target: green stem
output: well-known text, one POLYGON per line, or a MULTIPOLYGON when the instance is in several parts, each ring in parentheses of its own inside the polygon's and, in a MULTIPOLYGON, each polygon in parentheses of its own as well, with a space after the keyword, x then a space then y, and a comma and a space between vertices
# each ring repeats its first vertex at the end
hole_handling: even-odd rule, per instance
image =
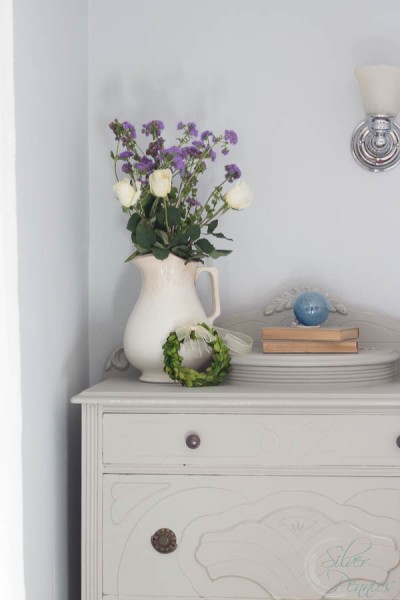
MULTIPOLYGON (((183 180, 181 177, 181 180, 177 195, 178 204, 181 201, 179 200, 183 184, 183 180)), ((191 159, 189 159, 187 165, 187 167, 191 167, 193 163, 193 160, 191 159)), ((176 205, 179 206, 179 204, 176 205)))
POLYGON ((134 144, 139 150, 142 154, 144 157, 145 155, 145 153, 144 152, 136 141, 137 140, 134 140, 134 144))
POLYGON ((169 225, 168 220, 167 203, 167 197, 166 197, 164 198, 163 199, 164 208, 165 216, 165 221, 168 234, 170 235, 169 225))
POLYGON ((200 225, 201 229, 203 227, 222 214, 226 213, 229 209, 229 206, 222 206, 215 214, 205 219, 200 225))
POLYGON ((120 141, 118 141, 117 145, 116 152, 114 160, 114 169, 116 180, 119 181, 118 175, 117 172, 117 166, 118 154, 120 141))
POLYGON ((220 184, 216 186, 214 190, 210 194, 205 203, 203 207, 203 211, 211 199, 215 194, 216 190, 220 188, 226 183, 227 179, 225 178, 220 184))
MULTIPOLYGON (((213 145, 209 146, 207 146, 205 150, 198 159, 196 164, 195 162, 194 170, 185 184, 185 187, 188 186, 192 178, 197 174, 196 172, 197 168, 201 163, 210 151, 211 150, 217 146, 219 142, 218 137, 216 142, 213 145)), ((180 188, 178 194, 177 205, 175 206, 179 207, 183 199, 179 197, 180 193, 180 188)))

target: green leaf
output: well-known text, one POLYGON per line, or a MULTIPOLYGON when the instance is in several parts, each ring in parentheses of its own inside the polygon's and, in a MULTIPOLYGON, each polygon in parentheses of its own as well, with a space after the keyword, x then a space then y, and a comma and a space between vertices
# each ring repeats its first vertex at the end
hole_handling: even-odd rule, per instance
MULTIPOLYGON (((169 227, 174 227, 180 223, 181 218, 179 210, 175 207, 167 207, 167 211, 168 223, 169 227)), ((165 225, 165 208, 160 208, 157 213, 157 220, 161 225, 165 225)))
POLYGON ((159 229, 155 229, 154 232, 158 240, 167 245, 169 244, 169 241, 167 233, 164 231, 159 229))
POLYGON ((177 235, 171 240, 171 246, 178 246, 186 243, 188 239, 188 237, 186 234, 182 233, 181 233, 177 235))
POLYGON ((149 254, 150 252, 149 248, 144 248, 146 247, 140 246, 137 242, 136 244, 136 248, 139 254, 142 255, 149 254))
POLYGON ((169 254, 169 250, 164 248, 154 247, 153 246, 152 251, 154 257, 160 260, 163 260, 167 258, 169 254))
POLYGON ((194 252, 190 254, 190 260, 199 261, 203 263, 205 261, 201 260, 207 256, 203 253, 201 252, 194 252))
POLYGON ((169 226, 175 226, 179 224, 181 219, 179 210, 175 207, 169 207, 167 208, 167 212, 168 222, 169 226))
POLYGON ((146 249, 150 249, 156 241, 156 236, 153 230, 146 222, 142 220, 139 224, 136 229, 136 243, 146 249))
POLYGON ((212 235, 217 238, 224 239, 229 241, 233 241, 233 239, 226 237, 224 234, 220 233, 215 234, 213 233, 212 235))
POLYGON ((188 226, 186 230, 186 232, 189 237, 192 241, 196 240, 200 237, 201 233, 201 230, 199 225, 193 224, 189 226, 188 226))
POLYGON ((130 255, 125 261, 125 263, 126 263, 130 261, 134 258, 140 254, 138 253, 140 252, 136 251, 130 255))
POLYGON ((208 224, 207 232, 210 234, 214 232, 213 231, 217 228, 218 224, 218 220, 215 220, 208 224))
POLYGON ((132 232, 135 231, 137 226, 141 219, 140 215, 138 213, 134 213, 130 218, 128 221, 127 225, 127 229, 132 232))
POLYGON ((151 207, 151 209, 149 213, 149 216, 155 219, 156 212, 159 206, 160 199, 156 198, 155 199, 151 207))
POLYGON ((210 251, 210 256, 215 259, 217 259, 217 258, 229 255, 232 251, 230 250, 220 250, 214 249, 211 253, 210 251))
POLYGON ((189 254, 189 247, 185 245, 182 245, 178 246, 171 248, 171 252, 176 255, 183 258, 188 258, 189 254))
POLYGON ((201 250, 207 254, 211 255, 211 254, 215 249, 215 248, 207 239, 203 238, 198 240, 197 240, 195 244, 201 250))
POLYGON ((169 195, 169 199, 174 200, 176 200, 177 194, 178 191, 176 187, 172 187, 169 195))
POLYGON ((157 211, 156 216, 157 222, 162 226, 166 225, 165 224, 165 215, 164 208, 161 208, 157 211))
POLYGON ((141 200, 141 204, 143 208, 146 217, 149 217, 153 206, 156 199, 152 194, 148 192, 149 193, 145 194, 141 200))
MULTIPOLYGON (((168 206, 167 210, 168 222, 169 227, 174 227, 179 224, 181 219, 181 215, 178 209, 174 206, 168 206)), ((157 220, 160 225, 165 225, 165 208, 160 208, 157 212, 157 220)))

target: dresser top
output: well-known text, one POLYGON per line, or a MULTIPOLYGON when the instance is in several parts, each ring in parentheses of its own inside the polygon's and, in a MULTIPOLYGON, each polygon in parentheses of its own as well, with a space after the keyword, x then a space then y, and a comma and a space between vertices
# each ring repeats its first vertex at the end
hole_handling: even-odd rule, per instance
POLYGON ((284 411, 297 413, 308 412, 380 412, 400 414, 400 380, 385 384, 367 387, 343 388, 323 386, 311 386, 298 388, 294 385, 289 386, 262 384, 250 384, 228 383, 216 387, 194 388, 186 388, 176 384, 159 384, 143 383, 135 379, 117 378, 110 378, 84 391, 72 399, 72 403, 87 405, 99 405, 117 410, 128 410, 132 412, 233 412, 278 413, 284 411))

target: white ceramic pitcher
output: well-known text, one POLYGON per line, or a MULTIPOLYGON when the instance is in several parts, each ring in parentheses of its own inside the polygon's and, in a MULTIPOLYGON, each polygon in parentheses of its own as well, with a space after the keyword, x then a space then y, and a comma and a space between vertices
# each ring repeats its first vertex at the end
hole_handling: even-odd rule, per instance
MULTIPOLYGON (((170 253, 166 260, 159 260, 150 255, 139 256, 132 261, 139 269, 142 279, 142 289, 138 300, 128 320, 125 330, 123 343, 126 356, 130 363, 142 372, 140 380, 148 382, 173 382, 163 371, 163 361, 162 346, 170 332, 183 325, 194 325, 204 322, 211 325, 220 314, 220 302, 218 284, 218 273, 216 268, 199 266, 195 261, 185 264, 184 260, 170 253), (212 286, 212 314, 207 317, 197 295, 195 283, 201 272, 206 272, 210 275, 212 286)), ((207 361, 208 357, 199 357, 188 347, 181 347, 185 366, 198 369, 207 361)))

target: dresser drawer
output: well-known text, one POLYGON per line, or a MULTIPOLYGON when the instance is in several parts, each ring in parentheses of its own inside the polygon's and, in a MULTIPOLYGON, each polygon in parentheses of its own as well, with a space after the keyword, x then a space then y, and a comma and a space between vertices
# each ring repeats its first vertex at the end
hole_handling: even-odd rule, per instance
POLYGON ((400 572, 398 548, 400 541, 400 478, 386 477, 306 477, 244 476, 104 475, 103 479, 102 524, 103 531, 102 564, 103 597, 128 600, 185 599, 265 600, 270 597, 279 600, 361 599, 392 600, 400 594, 400 572))
POLYGON ((103 413, 103 465, 192 465, 214 467, 221 465, 232 466, 335 465, 400 466, 400 449, 397 445, 400 429, 399 417, 387 415, 287 415, 265 415, 133 414, 103 413))

